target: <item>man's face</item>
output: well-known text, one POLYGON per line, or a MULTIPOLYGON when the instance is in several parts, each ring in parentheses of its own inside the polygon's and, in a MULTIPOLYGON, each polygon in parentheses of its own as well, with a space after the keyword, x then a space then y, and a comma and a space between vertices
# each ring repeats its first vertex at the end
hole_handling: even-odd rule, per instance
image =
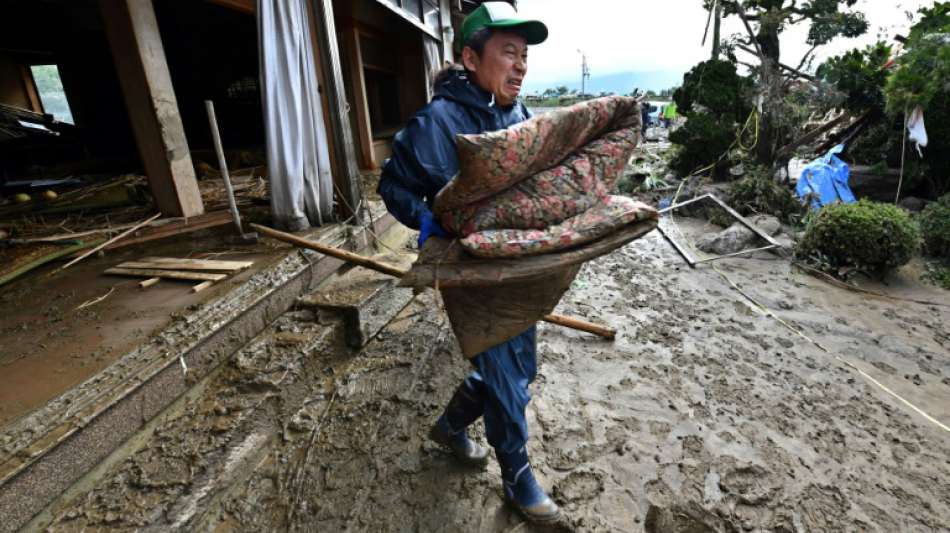
POLYGON ((475 83, 481 88, 494 94, 497 105, 507 106, 513 104, 518 96, 527 70, 528 46, 525 38, 515 33, 496 31, 487 42, 480 58, 471 48, 466 47, 463 51, 463 61, 466 68, 473 73, 475 83))

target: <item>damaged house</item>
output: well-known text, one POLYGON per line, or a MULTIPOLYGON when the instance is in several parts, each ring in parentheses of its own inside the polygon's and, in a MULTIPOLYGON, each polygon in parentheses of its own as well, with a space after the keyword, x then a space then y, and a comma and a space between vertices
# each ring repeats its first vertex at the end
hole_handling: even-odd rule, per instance
POLYGON ((233 201, 244 217, 310 231, 313 239, 358 251, 368 250, 394 232, 404 231, 373 197, 373 177, 389 155, 394 134, 431 96, 432 75, 453 57, 452 42, 461 21, 479 2, 442 0, 3 0, 0 36, 0 316, 0 511, 2 532, 42 523, 44 512, 88 472, 129 443, 128 439, 308 291, 339 270, 341 262, 237 235, 228 207, 233 201), (216 120, 209 121, 209 100, 216 120))

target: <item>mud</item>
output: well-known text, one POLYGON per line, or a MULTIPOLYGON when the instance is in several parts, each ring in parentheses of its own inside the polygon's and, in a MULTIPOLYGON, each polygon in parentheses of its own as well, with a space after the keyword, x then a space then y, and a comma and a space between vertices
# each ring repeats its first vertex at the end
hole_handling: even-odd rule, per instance
POLYGON ((50 265, 0 289, 0 316, 4 316, 0 330, 0 428, 28 413, 99 372, 158 331, 172 323, 175 314, 187 313, 189 308, 207 301, 233 285, 243 282, 275 260, 275 255, 264 244, 253 248, 245 247, 228 257, 256 261, 251 269, 238 273, 208 290, 195 294, 188 289, 195 283, 166 280, 144 291, 137 286, 138 279, 102 275, 103 270, 118 263, 151 254, 179 256, 229 250, 211 238, 202 241, 194 240, 154 245, 146 252, 139 248, 113 252, 104 257, 92 257, 63 272, 54 273, 55 265, 50 265), (76 309, 84 303, 107 294, 114 287, 110 295, 101 302, 83 309, 76 309))
MULTIPOLYGON (((817 531, 950 532, 950 435, 843 363, 848 362, 946 425, 950 420, 950 307, 874 297, 843 290, 793 270, 786 260, 766 254, 718 262, 720 273, 707 266, 691 270, 656 233, 586 266, 557 311, 610 324, 620 332, 613 343, 546 324, 539 327, 540 368, 529 409, 530 451, 538 478, 565 509, 562 522, 543 529, 526 524, 502 502, 497 462, 484 471, 465 469, 425 438, 430 426, 469 367, 461 357, 433 293, 420 294, 360 352, 344 348, 337 324, 307 311, 290 312, 238 354, 196 400, 158 426, 141 450, 107 472, 94 488, 61 507, 51 531, 139 530, 266 531, 639 531, 650 532, 817 531), (762 311, 763 307, 815 341, 807 340, 762 311)), ((950 304, 948 293, 919 285, 911 268, 873 289, 895 295, 950 304)), ((680 220, 686 235, 699 237, 703 222, 680 220)), ((480 421, 472 433, 484 442, 480 421)))
MULTIPOLYGON (((532 457, 539 478, 563 506, 566 518, 553 531, 946 531, 950 513, 950 438, 941 430, 753 306, 712 269, 688 270, 665 242, 653 235, 587 266, 558 311, 607 322, 621 332, 614 344, 548 325, 540 326, 540 370, 529 412, 532 457)), ((222 531, 535 531, 502 503, 496 463, 483 472, 463 469, 424 436, 457 382, 467 371, 432 293, 419 296, 360 353, 345 350, 331 326, 304 311, 288 315, 238 355, 201 398, 157 431, 148 444, 60 514, 52 531, 177 528, 222 531)), ((755 299, 946 424, 950 421, 950 358, 946 349, 948 308, 866 297, 834 288, 791 270, 786 262, 765 255, 722 263, 719 268, 755 299)), ((907 297, 922 289, 899 277, 884 289, 907 297)), ((685 220, 686 233, 703 229, 685 220)), ((927 292, 928 297, 946 300, 946 294, 927 292)), ((474 432, 483 440, 480 422, 474 432)))

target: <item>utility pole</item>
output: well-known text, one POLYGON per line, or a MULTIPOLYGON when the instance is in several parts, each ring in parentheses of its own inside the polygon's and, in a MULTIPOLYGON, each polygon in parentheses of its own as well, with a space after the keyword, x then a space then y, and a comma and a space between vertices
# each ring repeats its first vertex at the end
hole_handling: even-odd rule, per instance
POLYGON ((586 56, 580 49, 576 50, 581 54, 582 58, 582 77, 581 98, 586 92, 586 82, 590 77, 590 71, 586 56))

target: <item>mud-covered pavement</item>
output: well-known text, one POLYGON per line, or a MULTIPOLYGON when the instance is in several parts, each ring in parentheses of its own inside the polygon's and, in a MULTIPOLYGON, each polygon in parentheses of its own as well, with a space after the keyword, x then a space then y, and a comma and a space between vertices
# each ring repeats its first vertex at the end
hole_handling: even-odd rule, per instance
MULTIPOLYGON (((528 416, 532 437, 529 447, 538 477, 564 508, 565 518, 554 531, 858 531, 913 532, 950 531, 950 434, 883 390, 884 386, 944 424, 950 424, 950 308, 871 297, 839 289, 792 270, 788 262, 766 254, 721 262, 718 268, 751 298, 828 349, 828 354, 760 310, 711 267, 688 269, 657 232, 585 267, 557 312, 607 322, 620 331, 614 344, 545 324, 539 336, 540 370, 528 416), (841 361, 851 363, 879 382, 877 386, 841 361)), ((58 513, 52 531, 134 530, 293 531, 535 531, 502 503, 497 463, 484 472, 458 468, 447 454, 424 439, 429 428, 467 369, 432 292, 419 296, 360 353, 345 351, 326 320, 307 311, 290 312, 193 393, 175 414, 162 419, 133 455, 108 467, 58 513)), ((886 291, 950 304, 947 293, 896 283, 886 291)))

